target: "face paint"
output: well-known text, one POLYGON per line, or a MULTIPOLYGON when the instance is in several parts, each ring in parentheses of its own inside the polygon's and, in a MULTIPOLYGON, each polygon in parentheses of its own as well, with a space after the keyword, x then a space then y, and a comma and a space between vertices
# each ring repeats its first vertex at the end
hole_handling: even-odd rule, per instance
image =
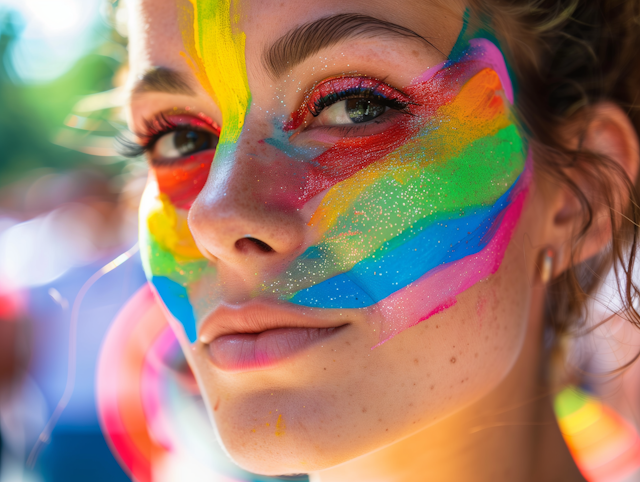
POLYGON ((447 62, 438 70, 425 73, 405 91, 420 106, 411 110, 413 118, 384 132, 368 146, 369 139, 343 139, 317 159, 320 180, 309 184, 319 190, 331 187, 309 223, 321 233, 321 241, 302 254, 278 280, 270 285, 284 299, 303 306, 341 309, 373 307, 384 315, 381 342, 455 304, 457 295, 497 271, 521 211, 530 177, 525 168, 526 148, 512 111, 513 91, 502 55, 495 45, 486 39, 471 39, 459 59, 447 62))
MULTIPOLYGON (((187 224, 187 211, 206 181, 213 158, 213 152, 207 151, 195 156, 188 162, 154 169, 140 209, 140 238, 143 248, 143 265, 147 276, 168 310, 183 326, 187 337, 191 343, 196 341, 196 320, 190 298, 190 291, 204 274, 215 275, 215 269, 202 255, 196 246, 187 224)), ((236 32, 237 13, 233 11, 230 0, 190 0, 192 9, 185 9, 185 16, 190 23, 186 25, 183 34, 187 51, 185 57, 203 86, 213 97, 222 113, 224 127, 221 131, 215 153, 217 162, 223 162, 232 155, 241 132, 251 99, 244 60, 245 36, 243 32, 236 32)))
POLYGON ((245 34, 237 29, 239 14, 230 0, 189 0, 192 6, 192 16, 186 10, 185 14, 192 20, 191 24, 185 25, 183 31, 183 39, 189 55, 187 59, 201 83, 213 98, 221 111, 223 119, 223 127, 218 148, 218 158, 228 150, 232 152, 240 135, 251 101, 251 96, 248 83, 245 62, 245 34))
MULTIPOLYGON (((244 298, 265 297, 312 308, 365 309, 382 315, 381 342, 455 304, 458 295, 498 270, 520 215, 530 180, 525 142, 513 111, 514 92, 504 59, 496 45, 479 33, 471 35, 464 29, 447 62, 427 70, 402 92, 378 80, 353 75, 323 80, 308 96, 303 106, 288 120, 273 118, 274 133, 262 142, 276 149, 287 162, 265 166, 256 161, 255 170, 268 176, 277 168, 280 188, 253 193, 264 204, 300 209, 319 195, 324 196, 308 222, 317 241, 276 275, 244 298), (385 122, 372 122, 369 135, 331 135, 321 129, 303 128, 306 117, 319 114, 330 103, 352 97, 355 92, 393 110, 385 122)), ((145 269, 158 294, 174 317, 181 322, 191 343, 197 336, 193 306, 203 305, 201 312, 212 311, 211 300, 221 294, 214 268, 200 255, 186 223, 186 210, 201 188, 208 172, 193 160, 173 172, 174 186, 159 169, 151 181, 141 208, 141 238, 146 248, 145 269), (193 183, 187 189, 178 179, 193 183)), ((244 34, 235 30, 236 15, 229 1, 190 0, 193 8, 186 11, 185 56, 204 88, 210 93, 222 111, 223 125, 215 159, 216 165, 233 162, 234 149, 242 131, 250 97, 244 62, 244 34)), ((353 109, 353 117, 366 120, 370 108, 353 109)))

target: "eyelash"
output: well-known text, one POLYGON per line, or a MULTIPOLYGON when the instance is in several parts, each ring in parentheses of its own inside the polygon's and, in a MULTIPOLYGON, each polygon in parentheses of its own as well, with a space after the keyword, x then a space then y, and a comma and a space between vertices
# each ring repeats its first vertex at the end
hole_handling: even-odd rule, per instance
POLYGON ((162 113, 151 120, 146 120, 144 129, 145 133, 136 135, 142 142, 134 141, 127 137, 125 133, 121 133, 116 136, 116 150, 119 155, 126 158, 135 158, 151 152, 156 142, 164 135, 176 129, 177 125, 166 118, 162 113))
POLYGON ((171 120, 166 118, 165 114, 160 114, 150 120, 145 120, 144 133, 137 135, 141 142, 134 141, 127 137, 125 133, 121 133, 116 136, 116 150, 119 155, 126 158, 136 158, 152 152, 156 143, 165 135, 180 129, 185 129, 197 131, 205 129, 199 129, 195 126, 191 126, 183 124, 177 124, 171 120))
MULTIPOLYGON (((357 98, 372 100, 404 114, 413 115, 408 107, 418 105, 410 100, 409 96, 403 92, 392 87, 380 80, 376 80, 366 77, 339 77, 325 80, 314 88, 304 104, 292 117, 285 130, 293 130, 303 123, 306 111, 316 118, 325 109, 340 101, 357 98)), ((144 134, 137 135, 141 142, 132 141, 125 133, 121 133, 116 136, 115 143, 116 150, 119 155, 126 158, 136 158, 152 152, 157 141, 165 135, 185 126, 179 125, 167 118, 162 113, 152 119, 145 121, 144 134)), ((342 126, 336 128, 351 130, 362 126, 342 126)), ((198 130, 195 126, 189 129, 198 130)))
POLYGON ((406 94, 391 87, 383 82, 365 77, 341 77, 326 80, 314 89, 306 103, 307 108, 312 117, 317 117, 321 111, 340 101, 354 98, 372 100, 398 111, 409 114, 408 107, 416 104, 411 102, 406 94))
MULTIPOLYGON (((290 120, 284 124, 283 128, 285 132, 293 131, 306 124, 309 114, 316 118, 322 110, 340 101, 352 98, 358 98, 374 100, 403 114, 414 115, 408 107, 420 105, 411 100, 409 96, 403 92, 390 86, 381 80, 377 80, 367 77, 334 77, 326 80, 315 86, 299 109, 292 114, 290 120)), ((344 127, 339 128, 353 129, 352 126, 344 127)))

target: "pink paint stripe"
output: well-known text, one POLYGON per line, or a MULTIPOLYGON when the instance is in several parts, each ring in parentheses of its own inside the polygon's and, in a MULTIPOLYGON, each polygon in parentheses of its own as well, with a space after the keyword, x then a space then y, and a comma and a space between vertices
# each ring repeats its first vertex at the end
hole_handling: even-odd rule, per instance
POLYGON ((411 85, 414 85, 426 82, 432 79, 444 66, 447 62, 443 62, 431 67, 425 71, 417 77, 412 80, 411 85))
MULTIPOLYGON (((498 75, 502 85, 506 96, 510 103, 513 104, 514 98, 513 86, 511 81, 503 54, 497 47, 497 46, 487 39, 481 38, 476 39, 471 39, 469 43, 472 49, 471 56, 474 60, 485 65, 495 71, 498 75)), ((429 81, 440 72, 447 62, 441 62, 425 71, 420 75, 412 80, 411 85, 415 85, 429 81)))
MULTIPOLYGON (((481 252, 446 265, 433 269, 411 284, 381 301, 377 306, 384 318, 380 335, 380 341, 374 348, 387 341, 406 329, 411 327, 456 304, 456 296, 497 271, 501 264, 503 257, 521 213, 528 191, 527 187, 521 190, 508 208, 504 212, 502 221, 493 238, 481 252)), ((523 185, 528 186, 528 178, 523 178, 523 185)))

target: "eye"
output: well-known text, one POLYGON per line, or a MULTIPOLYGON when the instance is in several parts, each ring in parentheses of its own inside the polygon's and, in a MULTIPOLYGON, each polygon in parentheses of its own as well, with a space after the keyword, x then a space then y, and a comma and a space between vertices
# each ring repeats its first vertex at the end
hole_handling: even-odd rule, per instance
POLYGON ((321 125, 330 126, 357 124, 365 123, 373 120, 385 113, 390 108, 381 102, 374 99, 360 98, 354 98, 337 102, 327 108, 323 109, 317 117, 316 122, 321 125))
POLYGON ((305 102, 291 117, 291 121, 284 126, 286 131, 294 130, 303 125, 305 132, 320 127, 332 128, 337 127, 342 129, 342 136, 365 136, 374 134, 388 127, 399 120, 399 115, 412 115, 412 106, 417 105, 410 96, 378 79, 358 76, 352 77, 346 76, 327 79, 316 86, 309 94, 305 102))
POLYGON ((218 141, 218 137, 210 131, 183 128, 179 128, 160 137, 154 144, 151 154, 151 159, 162 160, 168 160, 181 158, 197 152, 216 148, 218 141))

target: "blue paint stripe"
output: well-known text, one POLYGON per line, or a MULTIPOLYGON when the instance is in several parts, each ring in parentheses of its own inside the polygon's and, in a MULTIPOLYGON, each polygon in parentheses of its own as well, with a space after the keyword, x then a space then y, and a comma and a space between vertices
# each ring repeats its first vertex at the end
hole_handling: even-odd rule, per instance
POLYGON ((349 271, 333 277, 318 284, 297 292, 289 301, 302 306, 345 309, 366 307, 378 302, 415 281, 432 269, 480 252, 490 241, 505 211, 512 199, 512 195, 521 177, 491 206, 478 208, 464 217, 441 219, 435 222, 431 218, 423 220, 382 246, 370 256, 358 263, 349 271))
POLYGON ((186 288, 167 277, 161 276, 152 276, 151 281, 165 305, 174 317, 181 323, 190 342, 194 343, 197 339, 195 318, 192 306, 190 302, 186 288))

